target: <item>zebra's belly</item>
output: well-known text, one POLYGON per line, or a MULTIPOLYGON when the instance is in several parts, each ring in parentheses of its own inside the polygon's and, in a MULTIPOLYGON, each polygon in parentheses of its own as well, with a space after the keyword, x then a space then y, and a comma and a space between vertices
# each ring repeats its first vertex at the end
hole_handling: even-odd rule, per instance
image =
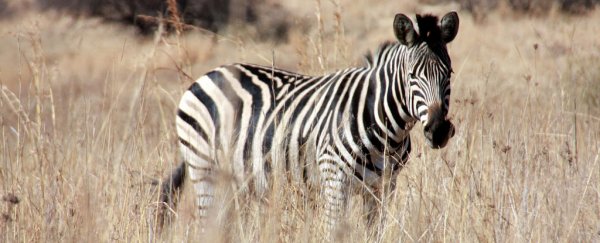
POLYGON ((257 194, 259 197, 268 193, 274 184, 290 186, 301 191, 305 191, 309 188, 313 188, 317 186, 318 176, 318 170, 315 152, 308 143, 301 144, 299 150, 291 150, 290 140, 284 139, 280 139, 276 137, 267 137, 262 140, 270 139, 272 144, 269 148, 265 148, 253 151, 247 151, 251 154, 239 153, 246 146, 233 146, 228 148, 222 144, 217 144, 214 153, 213 161, 218 161, 213 165, 217 173, 223 173, 232 175, 237 186, 243 190, 257 194))

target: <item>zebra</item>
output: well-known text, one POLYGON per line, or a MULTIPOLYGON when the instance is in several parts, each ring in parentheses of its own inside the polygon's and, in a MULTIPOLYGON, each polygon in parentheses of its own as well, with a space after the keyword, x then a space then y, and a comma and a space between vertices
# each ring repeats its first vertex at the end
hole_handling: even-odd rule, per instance
MULTIPOLYGON (((176 125, 182 162, 163 184, 160 201, 170 204, 172 195, 183 183, 187 176, 195 190, 199 218, 204 221, 208 216, 215 197, 214 178, 221 173, 229 173, 242 191, 261 196, 268 192, 274 171, 283 171, 291 183, 315 185, 323 199, 326 225, 331 228, 335 227, 343 216, 350 192, 355 187, 366 188, 372 192, 395 189, 396 175, 406 165, 411 149, 410 131, 417 122, 422 122, 425 141, 433 149, 444 148, 456 130, 447 116, 450 102, 452 67, 446 44, 453 41, 458 32, 459 20, 457 12, 449 12, 440 19, 433 15, 416 15, 417 33, 410 18, 401 13, 394 15, 393 28, 397 41, 383 43, 374 55, 367 55, 367 66, 344 69, 324 76, 308 76, 272 67, 239 63, 221 66, 207 73, 194 82, 182 96, 177 110, 176 125), (388 188, 382 188, 382 180, 388 180, 388 188)), ((363 195, 370 208, 377 206, 377 195, 363 195)))

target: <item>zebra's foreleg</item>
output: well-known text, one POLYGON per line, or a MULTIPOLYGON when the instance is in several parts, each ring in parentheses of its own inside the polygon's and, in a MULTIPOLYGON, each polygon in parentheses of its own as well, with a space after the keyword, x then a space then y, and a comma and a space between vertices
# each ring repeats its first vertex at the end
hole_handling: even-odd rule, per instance
POLYGON ((380 204, 381 200, 377 192, 372 191, 365 188, 365 192, 363 194, 363 212, 366 222, 368 228, 372 229, 378 225, 381 221, 381 216, 382 216, 380 204))
POLYGON ((376 237, 372 240, 379 242, 382 240, 386 226, 386 222, 388 214, 386 207, 390 204, 389 201, 393 198, 393 194, 395 191, 396 180, 395 175, 388 181, 383 181, 380 187, 364 187, 363 198, 363 212, 366 220, 366 224, 368 231, 372 237, 376 237))
POLYGON ((376 237, 378 242, 382 240, 387 218, 389 216, 387 207, 390 205, 390 200, 392 200, 396 191, 396 183, 397 173, 387 170, 382 177, 380 183, 372 187, 364 185, 363 190, 363 212, 365 216, 367 224, 367 228, 369 229, 372 236, 376 237))

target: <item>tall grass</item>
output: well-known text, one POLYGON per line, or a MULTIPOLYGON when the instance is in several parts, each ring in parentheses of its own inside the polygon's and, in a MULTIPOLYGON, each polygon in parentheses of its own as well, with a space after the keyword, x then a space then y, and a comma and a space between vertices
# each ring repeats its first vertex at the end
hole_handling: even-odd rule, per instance
MULTIPOLYGON (((185 188, 171 224, 159 234, 153 231, 154 211, 157 207, 157 183, 179 162, 174 127, 174 113, 177 101, 190 80, 218 65, 236 61, 244 61, 272 65, 274 56, 276 66, 317 74, 356 64, 363 53, 385 40, 392 39, 391 22, 395 12, 411 13, 393 3, 379 3, 376 7, 366 2, 318 1, 309 8, 297 10, 315 24, 319 21, 313 11, 319 4, 322 26, 303 27, 290 32, 290 43, 277 44, 250 39, 233 28, 217 35, 193 31, 187 35, 157 36, 152 40, 137 39, 130 29, 101 23, 93 19, 76 19, 55 13, 29 14, 0 22, 4 31, 0 37, 0 205, 0 242, 37 241, 199 241, 208 238, 224 241, 319 241, 323 235, 317 198, 304 197, 300 188, 290 185, 280 176, 273 189, 261 200, 232 197, 238 191, 230 187, 221 204, 226 210, 218 217, 221 221, 206 234, 200 234, 190 187, 185 188), (363 13, 375 7, 379 14, 363 13)), ((485 24, 475 24, 469 14, 460 12, 461 24, 458 36, 449 47, 454 69, 451 115, 458 132, 445 150, 431 150, 424 143, 420 125, 413 130, 414 147, 409 163, 400 173, 396 192, 388 196, 384 209, 387 221, 375 230, 366 229, 360 197, 351 198, 347 219, 335 236, 343 241, 568 241, 587 242, 600 240, 600 112, 597 107, 599 40, 589 33, 599 33, 600 12, 593 12, 584 17, 551 16, 533 19, 525 18, 511 19, 502 14, 490 13, 485 24)))

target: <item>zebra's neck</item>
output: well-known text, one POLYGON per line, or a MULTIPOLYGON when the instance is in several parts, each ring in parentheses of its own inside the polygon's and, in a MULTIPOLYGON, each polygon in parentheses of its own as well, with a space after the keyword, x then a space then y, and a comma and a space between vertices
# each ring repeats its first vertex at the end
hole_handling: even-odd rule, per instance
POLYGON ((376 108, 372 112, 374 123, 377 127, 376 131, 379 131, 379 136, 394 140, 399 143, 405 138, 417 119, 412 115, 410 107, 407 105, 408 99, 406 100, 408 84, 405 84, 403 67, 408 51, 404 46, 396 44, 384 44, 375 55, 372 63, 369 63, 369 69, 371 69, 370 82, 372 89, 370 89, 370 99, 376 108))

